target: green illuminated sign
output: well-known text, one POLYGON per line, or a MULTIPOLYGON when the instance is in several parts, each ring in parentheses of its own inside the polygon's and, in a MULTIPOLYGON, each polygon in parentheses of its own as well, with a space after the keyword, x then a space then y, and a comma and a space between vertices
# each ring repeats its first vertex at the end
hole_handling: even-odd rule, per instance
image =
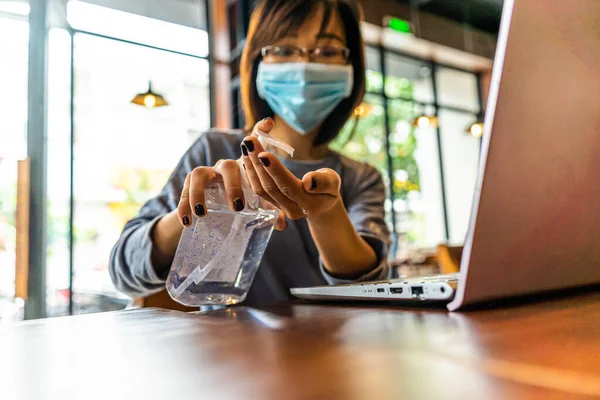
POLYGON ((402 33, 412 33, 410 24, 406 21, 398 18, 390 18, 389 23, 389 27, 392 29, 402 33))

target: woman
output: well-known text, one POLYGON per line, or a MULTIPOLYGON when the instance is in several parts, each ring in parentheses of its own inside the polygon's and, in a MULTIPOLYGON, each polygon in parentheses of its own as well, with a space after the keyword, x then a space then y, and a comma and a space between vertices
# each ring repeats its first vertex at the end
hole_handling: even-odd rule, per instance
POLYGON ((239 167, 234 160, 242 156, 246 175, 254 192, 277 206, 285 215, 278 222, 245 303, 250 306, 291 299, 289 288, 387 278, 388 270, 385 260, 389 234, 384 221, 384 188, 380 174, 372 167, 346 158, 329 150, 327 144, 334 139, 363 97, 365 81, 364 49, 361 35, 359 6, 353 0, 262 0, 253 13, 241 64, 241 93, 248 128, 256 127, 295 148, 294 158, 265 152, 256 138, 241 131, 230 133, 212 131, 203 135, 184 155, 162 192, 143 206, 139 216, 127 223, 111 254, 110 273, 116 288, 131 296, 144 296, 163 288, 183 227, 191 225, 192 213, 200 218, 206 214, 204 189, 212 179, 222 179, 231 209, 238 212, 245 208, 239 167))

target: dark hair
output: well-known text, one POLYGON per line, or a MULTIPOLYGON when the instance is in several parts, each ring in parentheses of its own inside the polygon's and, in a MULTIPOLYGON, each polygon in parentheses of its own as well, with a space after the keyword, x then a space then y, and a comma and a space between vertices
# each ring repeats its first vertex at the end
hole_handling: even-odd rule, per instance
POLYGON ((266 117, 272 117, 274 113, 265 101, 258 94, 256 83, 257 70, 261 59, 260 50, 265 46, 271 45, 299 28, 318 5, 324 6, 324 16, 321 25, 321 32, 326 28, 334 12, 338 13, 342 22, 346 38, 347 46, 350 50, 350 59, 354 72, 354 84, 351 95, 342 101, 323 122, 313 144, 315 146, 328 143, 335 138, 355 109, 361 103, 365 89, 365 62, 363 41, 360 29, 361 13, 360 7, 355 0, 261 0, 252 14, 245 48, 242 55, 240 72, 241 82, 241 96, 246 122, 246 129, 252 129, 255 123, 266 117))

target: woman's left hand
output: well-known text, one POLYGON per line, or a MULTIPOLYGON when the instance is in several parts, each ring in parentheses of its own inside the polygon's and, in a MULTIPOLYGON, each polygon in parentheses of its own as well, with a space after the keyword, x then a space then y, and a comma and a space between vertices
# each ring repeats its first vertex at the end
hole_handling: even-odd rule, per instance
MULTIPOLYGON (((243 161, 249 183, 254 192, 280 209, 291 219, 295 220, 306 217, 313 219, 323 215, 341 202, 340 191, 341 181, 339 176, 333 169, 321 169, 308 173, 299 181, 281 162, 276 156, 265 151, 257 138, 253 136, 247 136, 242 143, 243 161)), ((268 134, 272 126, 272 120, 268 119, 258 123, 257 127, 268 134)))

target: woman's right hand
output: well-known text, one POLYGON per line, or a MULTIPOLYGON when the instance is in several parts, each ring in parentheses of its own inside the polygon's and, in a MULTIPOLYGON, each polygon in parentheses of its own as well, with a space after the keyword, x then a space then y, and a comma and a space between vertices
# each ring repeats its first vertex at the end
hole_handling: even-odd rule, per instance
MULTIPOLYGON (((205 190, 210 184, 219 182, 223 184, 226 192, 226 197, 230 207, 235 212, 240 212, 244 210, 245 206, 245 201, 239 165, 235 160, 229 159, 224 160, 219 160, 214 167, 198 167, 191 171, 186 177, 178 206, 178 219, 185 226, 190 226, 192 219, 192 214, 200 218, 206 215, 207 209, 205 199, 205 190)), ((285 229, 286 225, 285 214, 280 213, 275 225, 275 229, 280 230, 285 229)))

